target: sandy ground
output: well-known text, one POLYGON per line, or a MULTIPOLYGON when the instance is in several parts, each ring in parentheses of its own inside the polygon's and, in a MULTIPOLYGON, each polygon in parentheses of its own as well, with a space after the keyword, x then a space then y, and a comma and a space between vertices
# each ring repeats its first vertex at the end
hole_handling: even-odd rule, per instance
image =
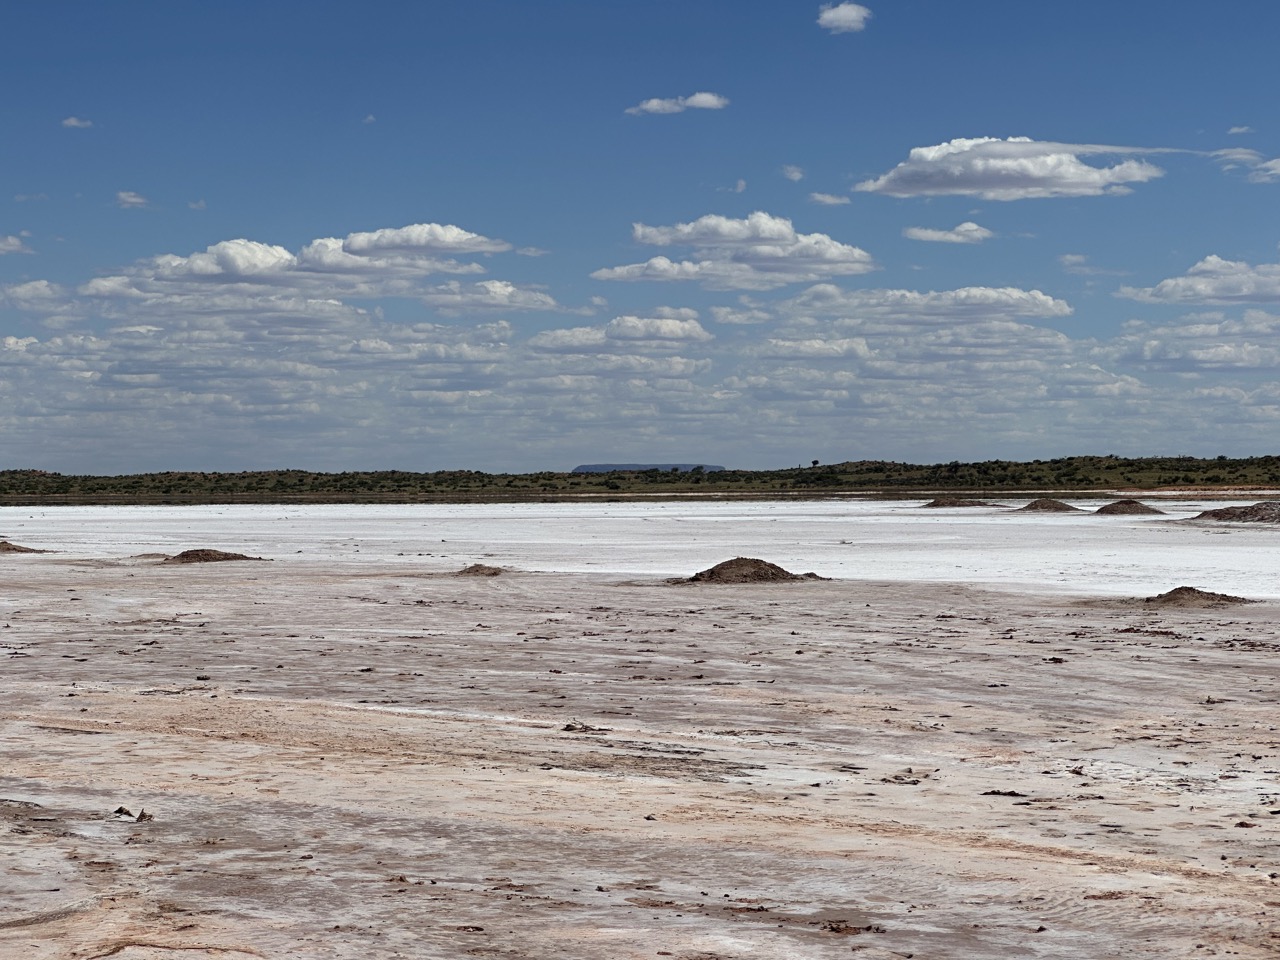
POLYGON ((57 554, 0 557, 0 958, 648 958, 932 958, 1277 957, 1280 949, 1280 608, 1271 603, 1204 609, 1156 609, 1140 603, 994 593, 968 587, 840 581, 728 586, 509 571, 495 578, 428 574, 409 560, 374 571, 308 562, 159 565, 155 558, 79 561, 57 554))

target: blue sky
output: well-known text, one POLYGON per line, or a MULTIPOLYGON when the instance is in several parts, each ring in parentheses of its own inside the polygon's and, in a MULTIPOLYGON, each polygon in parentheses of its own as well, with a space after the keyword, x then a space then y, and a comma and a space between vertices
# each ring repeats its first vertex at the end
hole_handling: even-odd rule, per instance
POLYGON ((567 469, 580 462, 712 462, 752 468, 862 458, 918 461, 1046 458, 1077 453, 1235 455, 1274 453, 1280 426, 1280 140, 1274 105, 1280 8, 1270 4, 943 2, 604 2, 314 3, 25 3, 5 12, 0 169, 0 466, 106 473, 169 469, 567 469))

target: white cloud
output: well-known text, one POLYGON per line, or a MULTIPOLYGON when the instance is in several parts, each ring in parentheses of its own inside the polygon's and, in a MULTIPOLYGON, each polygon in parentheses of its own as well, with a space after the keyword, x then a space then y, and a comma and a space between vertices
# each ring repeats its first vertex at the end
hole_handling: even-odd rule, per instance
POLYGON ((0 234, 0 256, 16 253, 30 253, 32 252, 26 245, 21 237, 13 235, 4 236, 0 234))
POLYGON ((1071 315, 1073 310, 1069 303, 1038 291, 1011 287, 996 288, 975 286, 942 291, 920 291, 901 289, 846 290, 833 284, 819 284, 778 305, 779 311, 792 316, 809 317, 836 317, 843 321, 856 322, 871 319, 918 323, 948 323, 976 319, 1059 318, 1071 315))
POLYGON ((403 227, 350 234, 343 243, 343 251, 358 255, 368 255, 386 252, 399 252, 415 254, 459 253, 495 253, 511 250, 511 244, 479 235, 456 226, 431 223, 420 223, 403 227))
POLYGON ((841 195, 835 195, 827 193, 815 192, 811 192, 809 196, 810 201, 822 205, 845 205, 851 202, 849 197, 841 195))
POLYGON ((1094 276, 1119 276, 1124 275, 1125 271, 1115 270, 1098 267, 1091 264, 1087 255, 1077 254, 1064 254, 1058 257, 1059 262, 1065 272, 1073 275, 1094 276))
POLYGON ((713 339, 713 335, 706 331, 696 319, 656 318, 644 318, 633 316, 620 316, 610 321, 605 328, 605 333, 608 338, 618 340, 651 340, 703 342, 713 339))
POLYGON ((1118 339, 1112 347, 1123 360, 1144 366, 1184 373, 1191 372, 1231 370, 1256 370, 1274 372, 1280 365, 1280 317, 1251 308, 1239 319, 1228 318, 1219 314, 1184 318, 1184 322, 1164 325, 1130 324, 1130 332, 1118 339))
POLYGON ((838 4, 828 4, 821 7, 817 22, 819 26, 833 34, 862 31, 873 13, 865 6, 852 2, 842 2, 838 4))
POLYGON ((985 137, 972 139, 957 139, 938 145, 911 149, 908 159, 883 176, 856 184, 856 190, 900 197, 951 195, 976 196, 984 199, 1006 201, 1035 198, 1113 195, 1130 192, 1127 184, 1145 182, 1163 175, 1164 170, 1141 159, 1125 159, 1110 167, 1095 167, 1082 162, 1081 156, 1162 152, 1128 147, 1041 142, 1022 137, 1002 139, 985 137))
POLYGON ((799 166, 787 164, 781 168, 782 174, 785 178, 794 182, 798 182, 804 178, 805 174, 804 170, 799 166))
POLYGON ((775 319, 775 314, 744 298, 738 307, 714 306, 709 310, 717 323, 741 325, 752 325, 764 323, 775 319))
POLYGON ((453 313, 483 310, 522 310, 545 311, 556 310, 559 306, 553 297, 541 291, 498 280, 485 280, 464 285, 457 281, 450 281, 426 291, 418 298, 425 304, 453 313))
POLYGON ((994 236, 992 231, 971 221, 966 221, 949 230, 916 227, 904 228, 903 237, 920 241, 959 244, 978 244, 994 236))
POLYGON ((147 206, 149 202, 146 197, 132 191, 118 191, 116 195, 116 202, 119 207, 127 209, 130 208, 143 208, 147 206))
POLYGON ((200 199, 195 201, 190 201, 186 204, 190 210, 202 211, 206 209, 207 205, 205 199, 200 199))
POLYGON ((1280 303, 1280 264, 1251 265, 1241 261, 1230 261, 1214 255, 1210 255, 1191 267, 1185 275, 1164 280, 1152 287, 1123 287, 1117 292, 1119 296, 1147 303, 1219 304, 1248 303, 1258 304, 1280 303))
POLYGON ((92 121, 74 116, 68 116, 61 121, 61 125, 65 128, 70 128, 83 129, 93 127, 92 121))
POLYGON ((1253 149, 1240 147, 1241 148, 1226 148, 1214 151, 1210 154, 1221 166, 1226 171, 1246 170, 1248 181, 1256 183, 1271 183, 1280 180, 1280 158, 1266 159, 1264 155, 1253 149))
POLYGON ((632 227, 635 241, 656 246, 680 245, 692 247, 700 259, 676 261, 660 255, 642 263, 597 270, 590 276, 603 280, 699 281, 709 289, 770 289, 792 283, 810 282, 830 276, 863 274, 876 268, 871 256, 859 248, 841 243, 822 233, 798 234, 789 220, 758 211, 741 220, 711 214, 690 222, 668 227, 653 227, 638 223, 632 227))
POLYGON ((653 98, 645 100, 635 106, 625 109, 627 114, 633 115, 681 113, 688 109, 703 109, 718 110, 727 107, 730 103, 729 99, 719 94, 708 92, 697 92, 687 97, 665 98, 653 98))
POLYGON ((376 116, 370 113, 363 118, 362 123, 366 125, 372 124, 376 122, 376 116))
POLYGON ((1239 135, 1253 133, 1254 131, 1252 127, 1245 125, 1231 126, 1227 131, 1228 135, 1239 135))

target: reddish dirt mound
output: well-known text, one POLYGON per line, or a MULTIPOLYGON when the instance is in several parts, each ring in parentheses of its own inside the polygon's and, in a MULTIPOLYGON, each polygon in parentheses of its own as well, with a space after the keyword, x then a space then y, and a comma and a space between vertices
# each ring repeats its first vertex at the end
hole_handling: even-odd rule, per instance
POLYGON ((1180 586, 1156 597, 1146 598, 1143 602, 1149 605, 1177 607, 1217 607, 1226 605, 1257 602, 1248 599, 1219 593, 1204 591, 1188 586, 1180 586))
POLYGON ((211 549, 190 549, 161 561, 166 564, 185 564, 215 562, 261 560, 266 558, 257 557, 211 549))
POLYGON ((478 563, 463 568, 456 573, 457 576, 482 577, 492 577, 500 575, 504 572, 502 568, 478 563))
POLYGON ((1022 511, 1049 512, 1076 512, 1080 509, 1058 500, 1049 498, 1040 498, 1033 501, 1018 509, 1022 511))
POLYGON ((1227 507, 1204 511, 1192 519, 1236 522, 1261 523, 1280 523, 1280 502, 1272 501, 1262 501, 1249 506, 1227 507))
POLYGON ((986 501, 978 500, 955 498, 944 498, 935 499, 922 505, 923 508, 950 508, 973 507, 992 507, 997 505, 986 501))
POLYGON ((1095 512, 1101 515, 1128 515, 1163 514, 1163 511, 1133 499, 1122 499, 1098 508, 1095 512))
POLYGON ((814 573, 794 574, 772 563, 758 559, 739 557, 721 563, 700 572, 687 579, 679 579, 672 582, 689 583, 759 583, 825 579, 814 573))
POLYGON ((44 553, 49 551, 39 549, 11 543, 6 540, 0 540, 0 553, 44 553))

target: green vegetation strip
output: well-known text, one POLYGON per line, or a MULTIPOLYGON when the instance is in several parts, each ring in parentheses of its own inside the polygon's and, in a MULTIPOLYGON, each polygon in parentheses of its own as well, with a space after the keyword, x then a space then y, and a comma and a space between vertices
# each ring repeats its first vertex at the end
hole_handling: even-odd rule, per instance
POLYGON ((1130 459, 1111 456, 1081 456, 1042 461, 994 461, 921 465, 883 461, 858 461, 775 470, 632 470, 603 473, 566 473, 495 474, 466 470, 425 473, 398 471, 319 473, 289 470, 230 473, 170 472, 119 476, 73 476, 37 470, 0 470, 0 504, 5 505, 502 502, 704 497, 717 499, 856 495, 909 496, 934 491, 992 494, 1020 491, 1078 493, 1124 490, 1170 492, 1188 488, 1246 490, 1280 488, 1280 457, 1224 458, 1161 457, 1130 459))

